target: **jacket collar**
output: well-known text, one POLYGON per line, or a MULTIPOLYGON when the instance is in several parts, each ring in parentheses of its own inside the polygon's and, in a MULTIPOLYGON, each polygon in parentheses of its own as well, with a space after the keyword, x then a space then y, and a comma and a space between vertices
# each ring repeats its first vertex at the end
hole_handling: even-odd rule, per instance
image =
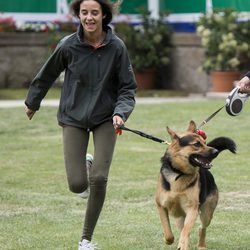
MULTIPOLYGON (((110 26, 106 26, 105 28, 106 36, 104 40, 104 45, 108 44, 109 43, 111 39, 113 34, 112 31, 112 30, 110 26)), ((87 44, 83 41, 84 39, 83 40, 84 36, 84 33, 83 28, 81 24, 79 24, 77 30, 76 34, 77 34, 78 41, 83 44, 87 44)))

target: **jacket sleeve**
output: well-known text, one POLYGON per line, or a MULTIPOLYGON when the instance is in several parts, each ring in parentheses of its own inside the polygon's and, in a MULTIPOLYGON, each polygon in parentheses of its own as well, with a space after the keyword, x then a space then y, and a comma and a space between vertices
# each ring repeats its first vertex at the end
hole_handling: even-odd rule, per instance
POLYGON ((245 76, 247 76, 250 80, 250 71, 248 71, 245 76))
POLYGON ((26 106, 31 109, 35 111, 39 109, 40 107, 41 102, 47 93, 49 89, 53 84, 63 70, 65 69, 66 65, 66 57, 65 55, 66 53, 60 43, 56 48, 52 55, 51 55, 43 66, 33 80, 30 85, 25 102, 26 106))
POLYGON ((133 110, 135 105, 135 96, 137 87, 135 78, 131 63, 128 54, 127 50, 124 44, 122 42, 122 45, 121 52, 119 56, 119 60, 117 64, 117 72, 119 84, 118 85, 118 96, 113 116, 118 115, 122 118, 124 122, 126 121, 133 110))

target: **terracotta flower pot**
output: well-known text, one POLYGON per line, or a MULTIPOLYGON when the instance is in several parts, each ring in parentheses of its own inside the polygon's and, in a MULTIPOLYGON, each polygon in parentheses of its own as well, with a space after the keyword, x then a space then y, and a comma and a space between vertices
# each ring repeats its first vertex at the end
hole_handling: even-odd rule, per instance
POLYGON ((234 85, 233 85, 236 80, 239 80, 240 76, 240 72, 234 71, 214 71, 210 73, 212 74, 211 75, 212 91, 217 92, 230 92, 234 87, 234 85))
POLYGON ((155 85, 156 77, 156 70, 154 69, 145 69, 147 70, 139 71, 135 71, 135 77, 137 82, 137 86, 138 90, 150 89, 154 89, 155 85))

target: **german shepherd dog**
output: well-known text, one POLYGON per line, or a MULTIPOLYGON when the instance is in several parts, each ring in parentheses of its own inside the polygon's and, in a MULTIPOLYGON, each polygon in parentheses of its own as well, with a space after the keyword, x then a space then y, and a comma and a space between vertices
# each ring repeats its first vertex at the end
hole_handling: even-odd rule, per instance
POLYGON ((176 133, 167 126, 167 129, 172 141, 163 157, 161 159, 162 164, 157 185, 156 198, 156 202, 160 218, 164 232, 164 239, 167 245, 174 243, 174 237, 171 229, 169 215, 175 217, 177 226, 181 231, 178 246, 178 250, 189 250, 189 236, 197 218, 200 214, 201 225, 199 232, 199 236, 198 249, 206 249, 205 239, 206 233, 206 229, 209 225, 218 202, 218 190, 213 177, 210 171, 212 160, 217 157, 220 152, 227 149, 234 153, 236 152, 236 144, 232 139, 225 137, 219 137, 206 144, 205 140, 201 135, 197 134, 197 128, 194 121, 190 121, 189 127, 185 133, 181 134, 176 133))

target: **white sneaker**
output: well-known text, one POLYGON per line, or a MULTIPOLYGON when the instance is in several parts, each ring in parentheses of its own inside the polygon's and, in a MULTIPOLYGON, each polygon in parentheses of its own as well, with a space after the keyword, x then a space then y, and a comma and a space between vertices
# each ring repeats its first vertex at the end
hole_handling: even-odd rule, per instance
POLYGON ((83 239, 80 243, 79 241, 78 250, 91 250, 100 249, 96 247, 96 244, 94 244, 89 241, 85 239, 83 239))
MULTIPOLYGON (((93 160, 93 156, 91 154, 87 153, 86 156, 86 160, 87 176, 89 181, 89 172, 91 165, 92 167, 93 160)), ((78 193, 79 197, 80 197, 84 199, 88 198, 89 194, 89 186, 85 191, 79 194, 78 193)))

